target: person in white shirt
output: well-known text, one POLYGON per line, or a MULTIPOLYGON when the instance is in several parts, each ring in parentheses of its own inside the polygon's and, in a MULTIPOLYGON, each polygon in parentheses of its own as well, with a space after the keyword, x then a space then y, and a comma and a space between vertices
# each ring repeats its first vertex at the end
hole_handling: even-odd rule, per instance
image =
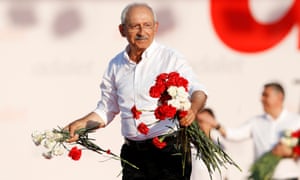
POLYGON ((151 143, 153 138, 159 136, 167 134, 170 128, 176 128, 176 122, 167 120, 157 123, 153 111, 157 106, 157 99, 150 97, 149 92, 150 87, 154 84, 157 76, 162 73, 176 72, 189 81, 188 87, 191 103, 191 107, 185 117, 181 118, 179 122, 181 126, 188 126, 195 120, 195 115, 204 105, 206 101, 207 95, 205 88, 199 83, 191 68, 184 57, 174 50, 157 43, 154 39, 156 33, 159 25, 157 21, 156 16, 151 7, 143 3, 136 3, 128 5, 122 12, 119 30, 122 36, 126 38, 129 44, 125 49, 114 57, 110 62, 100 85, 102 96, 95 110, 83 117, 70 123, 70 124, 64 128, 69 130, 71 137, 69 141, 74 142, 79 138, 74 132, 80 128, 89 127, 102 128, 106 126, 120 113, 121 121, 121 130, 125 140, 121 150, 121 157, 140 168, 138 170, 126 164, 122 164, 123 168, 122 175, 122 180, 188 180, 190 177, 190 162, 186 161, 186 172, 182 176, 182 161, 181 156, 173 156, 176 151, 174 146, 175 138, 171 136, 165 139, 167 146, 162 149, 158 149, 151 143), (148 124, 149 132, 145 133, 141 133, 138 128, 141 123, 148 124), (137 121, 132 112, 133 107, 138 110, 144 110, 137 121))
POLYGON ((214 127, 217 128, 224 137, 229 140, 243 140, 248 138, 252 138, 254 143, 255 153, 255 159, 257 159, 265 153, 270 151, 277 156, 284 157, 277 166, 273 175, 273 179, 280 180, 296 180, 300 178, 300 164, 298 159, 298 161, 292 158, 294 156, 291 148, 279 142, 283 132, 287 130, 295 130, 300 129, 300 117, 298 114, 289 112, 284 108, 284 101, 285 93, 283 88, 280 84, 275 82, 264 84, 264 88, 262 93, 261 100, 265 113, 254 117, 236 129, 224 127, 217 123, 214 124, 214 127))

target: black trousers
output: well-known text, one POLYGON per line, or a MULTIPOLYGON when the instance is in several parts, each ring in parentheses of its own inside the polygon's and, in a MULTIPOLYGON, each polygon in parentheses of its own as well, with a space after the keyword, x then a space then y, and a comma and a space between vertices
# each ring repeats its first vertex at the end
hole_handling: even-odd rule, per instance
POLYGON ((121 158, 122 158, 137 166, 140 169, 136 169, 126 163, 122 163, 123 171, 122 170, 123 175, 122 180, 190 180, 191 170, 191 154, 188 152, 184 169, 182 163, 182 154, 178 154, 178 150, 175 148, 176 140, 176 136, 171 138, 166 138, 167 146, 162 149, 159 149, 152 144, 151 140, 146 141, 137 143, 133 141, 128 141, 122 146, 121 153, 121 158))

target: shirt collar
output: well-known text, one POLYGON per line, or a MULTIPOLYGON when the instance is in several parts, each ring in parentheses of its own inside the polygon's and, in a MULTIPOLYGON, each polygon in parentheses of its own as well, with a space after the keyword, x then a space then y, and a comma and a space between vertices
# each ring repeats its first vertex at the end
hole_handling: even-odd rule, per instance
POLYGON ((275 119, 269 114, 267 113, 265 113, 265 118, 269 120, 276 120, 276 122, 280 121, 281 119, 285 119, 283 117, 287 114, 287 110, 285 109, 283 109, 278 117, 275 119))
POLYGON ((151 57, 152 53, 153 54, 155 50, 158 45, 154 39, 153 41, 150 45, 144 52, 142 55, 142 59, 151 57))
MULTIPOLYGON (((155 50, 158 46, 157 42, 154 39, 153 41, 147 49, 143 52, 142 56, 142 60, 147 59, 152 56, 155 50)), ((128 44, 123 52, 123 57, 129 62, 131 62, 128 53, 129 46, 128 44)))

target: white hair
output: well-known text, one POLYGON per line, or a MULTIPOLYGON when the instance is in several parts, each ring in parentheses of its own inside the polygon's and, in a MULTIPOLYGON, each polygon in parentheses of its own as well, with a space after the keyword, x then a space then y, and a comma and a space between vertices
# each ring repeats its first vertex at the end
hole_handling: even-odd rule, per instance
POLYGON ((154 20, 155 23, 157 20, 157 19, 156 15, 154 11, 148 4, 144 3, 132 3, 128 5, 123 9, 123 10, 121 14, 121 24, 125 24, 126 18, 129 10, 134 7, 138 6, 142 6, 148 8, 151 12, 153 16, 154 20))

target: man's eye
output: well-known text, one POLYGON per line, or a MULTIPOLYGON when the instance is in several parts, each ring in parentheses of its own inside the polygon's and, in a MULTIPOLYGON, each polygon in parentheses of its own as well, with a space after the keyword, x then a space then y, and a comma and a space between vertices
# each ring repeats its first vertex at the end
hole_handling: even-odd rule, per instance
POLYGON ((129 28, 134 29, 138 29, 139 27, 139 25, 130 25, 129 28))
POLYGON ((153 27, 153 25, 149 23, 147 23, 143 25, 145 28, 149 28, 148 29, 153 27))

